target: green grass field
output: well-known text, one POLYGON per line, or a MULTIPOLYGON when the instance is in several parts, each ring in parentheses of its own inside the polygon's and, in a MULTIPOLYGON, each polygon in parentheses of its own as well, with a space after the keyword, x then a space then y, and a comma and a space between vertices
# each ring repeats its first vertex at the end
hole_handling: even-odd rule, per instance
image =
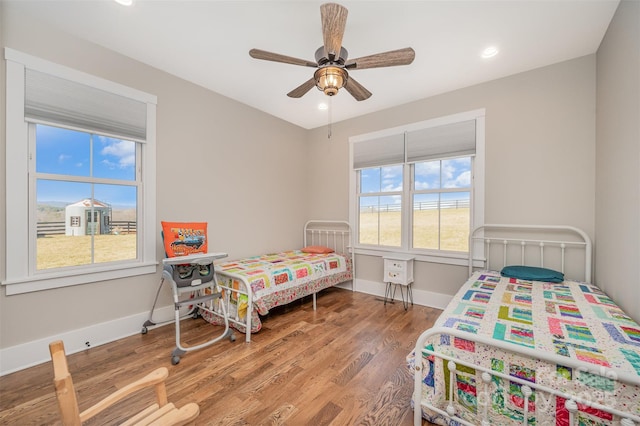
MULTIPOLYGON (((414 211, 414 229, 420 230, 414 233, 414 240, 413 244, 415 248, 447 250, 464 252, 468 251, 468 243, 470 216, 469 208, 460 208, 456 209, 440 209, 440 218, 438 216, 438 210, 422 210, 414 211), (438 247, 438 219, 440 219, 442 234, 440 238, 441 247, 438 247)), ((378 213, 361 213, 360 218, 360 244, 375 244, 395 246, 401 246, 401 212, 382 212, 378 213), (378 229, 380 229, 379 242, 378 241, 378 229), (378 228, 378 218, 380 222, 378 228)))
MULTIPOLYGON (((37 239, 37 266, 38 270, 91 264, 91 236, 76 236, 52 235, 37 239)), ((95 235, 94 242, 95 263, 100 263, 136 259, 136 234, 119 235, 95 235)))

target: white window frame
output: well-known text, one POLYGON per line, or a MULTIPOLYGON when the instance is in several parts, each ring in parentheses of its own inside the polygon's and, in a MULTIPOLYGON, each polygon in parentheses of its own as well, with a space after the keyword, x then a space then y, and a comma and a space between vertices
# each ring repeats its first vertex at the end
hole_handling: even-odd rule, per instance
MULTIPOLYGON (((485 184, 485 109, 479 109, 432 119, 356 136, 349 137, 350 147, 349 217, 353 228, 359 233, 358 212, 358 193, 357 170, 353 169, 354 153, 354 145, 372 140, 378 140, 399 134, 471 120, 476 120, 476 154, 472 157, 471 214, 470 232, 476 227, 484 224, 485 184)), ((412 233, 410 225, 411 221, 411 213, 410 204, 412 199, 411 172, 411 166, 405 159, 403 177, 402 242, 401 248, 383 246, 363 245, 358 243, 358 236, 354 240, 354 253, 359 254, 378 256, 401 253, 414 255, 416 260, 465 266, 468 264, 468 252, 453 252, 437 250, 414 249, 410 248, 412 233)))
POLYGON ((155 183, 156 167, 156 111, 157 97, 152 95, 5 47, 6 71, 6 183, 11 182, 6 189, 6 268, 4 280, 0 283, 5 287, 7 295, 17 294, 153 273, 157 271, 156 244, 156 187, 155 183), (146 143, 141 144, 141 170, 143 186, 138 214, 138 256, 136 261, 116 262, 62 270, 34 271, 36 237, 35 208, 30 210, 29 165, 34 159, 30 158, 29 125, 25 120, 24 108, 25 100, 25 69, 31 69, 146 103, 146 143))
MULTIPOLYGON (((367 192, 363 192, 360 186, 361 180, 357 178, 359 171, 356 171, 356 192, 355 197, 357 206, 355 207, 358 212, 360 211, 359 207, 360 201, 362 197, 387 197, 400 196, 401 202, 401 210, 404 211, 406 192, 404 187, 406 184, 405 179, 407 166, 403 164, 388 164, 390 165, 378 166, 372 166, 371 169, 380 168, 382 173, 384 168, 388 167, 399 166, 402 168, 403 181, 403 189, 399 191, 389 191, 367 192)), ((370 247, 387 248, 391 250, 398 250, 399 247, 380 244, 374 245, 358 244, 362 247, 370 247)), ((358 237, 355 241, 359 241, 359 215, 357 215, 357 222, 353 222, 357 227, 357 233, 358 237)), ((401 227, 405 225, 402 217, 401 219, 401 227)), ((380 238, 380 232, 378 232, 378 241, 380 238)), ((402 247, 402 234, 401 236, 401 244, 400 248, 402 247)))
MULTIPOLYGON (((475 159, 475 155, 470 156, 450 157, 444 157, 426 161, 439 161, 440 183, 439 188, 415 190, 415 166, 423 162, 412 163, 405 165, 409 170, 410 175, 409 182, 410 185, 409 194, 411 198, 407 204, 409 213, 408 217, 411 221, 409 224, 408 242, 411 249, 417 253, 421 252, 428 253, 441 253, 447 250, 419 248, 414 247, 414 240, 415 236, 413 230, 415 212, 413 208, 415 205, 415 196, 425 194, 437 195, 440 201, 442 194, 463 193, 473 193, 473 179, 475 159), (442 162, 448 160, 459 159, 461 158, 470 158, 470 170, 472 177, 468 187, 462 187, 446 188, 441 185, 442 181, 442 162)), ((470 214, 473 215, 474 207, 470 196, 469 204, 470 210, 470 214)), ((440 204, 438 207, 438 213, 441 218, 442 212, 442 208, 440 204)), ((442 242, 441 233, 439 233, 438 244, 440 246, 442 242)), ((439 220, 439 231, 442 231, 442 222, 439 220)), ((462 252, 468 255, 468 251, 462 252)), ((470 226, 471 224, 471 216, 470 218, 470 226)))

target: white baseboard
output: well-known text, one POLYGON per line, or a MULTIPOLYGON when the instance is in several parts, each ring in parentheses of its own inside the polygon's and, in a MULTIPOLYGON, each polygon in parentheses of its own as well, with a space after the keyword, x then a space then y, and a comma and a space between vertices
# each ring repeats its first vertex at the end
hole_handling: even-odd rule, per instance
POLYGON ((346 282, 335 285, 337 287, 348 290, 353 290, 353 281, 348 281, 346 282))
MULTIPOLYGON (((454 296, 417 289, 412 285, 412 292, 414 304, 440 309, 444 309, 449 303, 454 296)), ((357 279, 356 278, 354 290, 356 291, 381 297, 385 297, 386 283, 357 279)), ((402 302, 400 288, 398 288, 395 293, 395 300, 402 302)), ((405 299, 406 297, 406 289, 402 289, 405 291, 405 299)))
MULTIPOLYGON (((119 339, 140 333, 143 325, 148 319, 149 312, 138 314, 113 320, 79 329, 21 344, 0 350, 0 377, 5 375, 46 362, 50 361, 49 343, 56 340, 64 340, 66 354, 70 354, 115 341, 119 339)), ((160 325, 160 321, 169 321, 174 315, 173 305, 154 310, 153 321, 160 325)))

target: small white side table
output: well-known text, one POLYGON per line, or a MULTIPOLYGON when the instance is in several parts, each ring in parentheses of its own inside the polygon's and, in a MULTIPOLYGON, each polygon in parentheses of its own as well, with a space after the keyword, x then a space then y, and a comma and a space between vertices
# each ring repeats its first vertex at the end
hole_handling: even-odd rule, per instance
POLYGON ((395 292, 398 285, 400 286, 401 295, 403 303, 404 309, 407 310, 409 301, 413 306, 413 300, 411 286, 414 280, 413 272, 414 260, 414 255, 395 254, 391 255, 383 256, 384 266, 384 276, 383 280, 386 284, 384 303, 386 305, 387 301, 393 301, 395 297, 395 292), (406 301, 404 294, 403 287, 407 288, 407 296, 406 301))

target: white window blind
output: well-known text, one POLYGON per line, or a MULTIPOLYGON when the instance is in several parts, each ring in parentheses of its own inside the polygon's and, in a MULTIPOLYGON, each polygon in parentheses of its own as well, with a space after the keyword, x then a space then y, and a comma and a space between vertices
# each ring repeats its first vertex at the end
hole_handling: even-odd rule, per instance
POLYGON ((404 163, 405 159, 404 154, 404 134, 402 133, 359 142, 354 144, 353 149, 353 168, 356 170, 371 167, 376 167, 404 163))
POLYGON ((25 97, 24 112, 26 121, 63 125, 95 132, 102 132, 107 135, 143 142, 147 139, 146 129, 147 109, 147 103, 105 91, 76 82, 68 80, 42 72, 25 68, 25 97))
POLYGON ((415 130, 407 132, 407 162, 409 163, 452 157, 474 155, 476 150, 476 120, 466 121, 415 130))
POLYGON ((6 257, 4 278, 0 284, 5 287, 5 295, 10 295, 153 273, 157 272, 155 227, 156 221, 156 146, 156 96, 58 64, 5 47, 4 54, 6 73, 5 91, 6 103, 6 145, 5 174, 12 184, 7 186, 5 193, 6 222, 12 224, 6 228, 6 241, 11 241, 11 250, 5 250, 6 257), (140 154, 140 189, 138 193, 139 208, 137 229, 140 236, 137 249, 138 261, 115 262, 110 265, 48 272, 35 270, 37 241, 36 190, 35 173, 30 172, 35 166, 32 154, 38 150, 33 140, 36 124, 59 126, 136 142, 136 152, 140 154))

